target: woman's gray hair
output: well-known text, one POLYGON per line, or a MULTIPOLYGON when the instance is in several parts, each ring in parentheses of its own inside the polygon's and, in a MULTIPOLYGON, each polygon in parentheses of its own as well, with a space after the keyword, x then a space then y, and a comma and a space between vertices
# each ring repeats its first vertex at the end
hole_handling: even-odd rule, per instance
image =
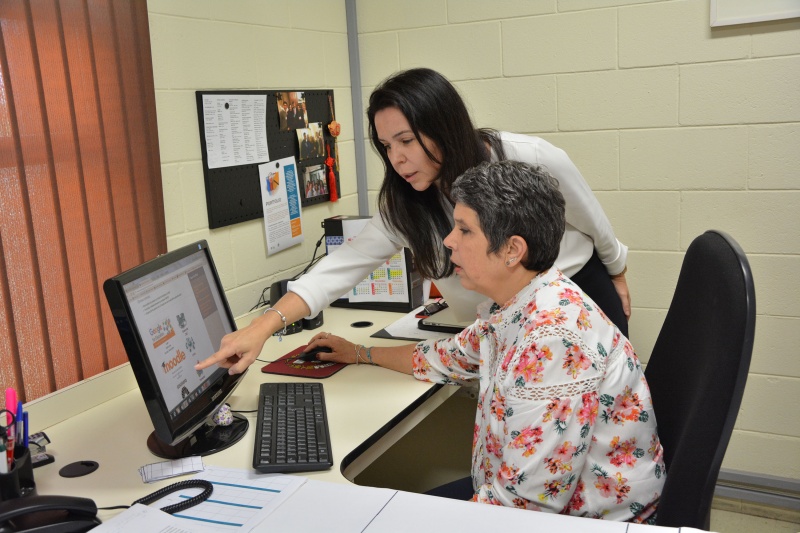
POLYGON ((464 172, 453 184, 451 194, 453 200, 468 207, 477 213, 480 226, 489 243, 488 253, 498 253, 511 236, 518 235, 526 241, 528 248, 527 257, 521 259, 521 264, 528 270, 542 271, 552 267, 559 253, 561 240, 565 230, 565 200, 558 187, 558 181, 543 168, 512 160, 482 163, 464 172))

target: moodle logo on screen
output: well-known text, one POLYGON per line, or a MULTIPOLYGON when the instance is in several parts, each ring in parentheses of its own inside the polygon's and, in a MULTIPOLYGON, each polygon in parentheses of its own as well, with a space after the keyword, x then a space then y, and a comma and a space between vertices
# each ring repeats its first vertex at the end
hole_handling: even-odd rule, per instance
POLYGON ((153 347, 156 348, 175 335, 170 319, 168 317, 148 330, 153 343, 153 347))
POLYGON ((163 363, 162 364, 162 368, 165 374, 168 373, 176 367, 183 361, 186 359, 185 352, 180 350, 176 350, 176 355, 171 359, 163 363))

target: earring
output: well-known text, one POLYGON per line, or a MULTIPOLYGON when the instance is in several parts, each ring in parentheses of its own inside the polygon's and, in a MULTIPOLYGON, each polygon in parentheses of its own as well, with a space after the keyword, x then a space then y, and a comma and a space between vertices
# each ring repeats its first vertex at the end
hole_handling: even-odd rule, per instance
POLYGON ((511 266, 511 265, 516 259, 516 257, 510 257, 505 263, 506 266, 511 266))

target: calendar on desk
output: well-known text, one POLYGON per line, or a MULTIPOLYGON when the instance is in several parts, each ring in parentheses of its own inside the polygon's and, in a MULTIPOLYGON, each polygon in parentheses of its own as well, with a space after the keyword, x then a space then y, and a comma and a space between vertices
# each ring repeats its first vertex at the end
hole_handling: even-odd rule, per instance
MULTIPOLYGON (((388 311, 409 312, 423 304, 423 280, 415 270, 411 250, 404 248, 378 267, 363 280, 331 305, 338 307, 350 307, 388 311)), ((369 217, 343 215, 325 219, 324 224, 327 253, 333 253, 338 247, 355 238, 371 218, 369 217)))

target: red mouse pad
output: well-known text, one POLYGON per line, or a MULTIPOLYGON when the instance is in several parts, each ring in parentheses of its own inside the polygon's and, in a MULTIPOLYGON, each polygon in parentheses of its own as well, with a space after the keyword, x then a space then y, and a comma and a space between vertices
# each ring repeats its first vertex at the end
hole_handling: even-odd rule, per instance
POLYGON ((261 371, 265 373, 321 379, 333 375, 347 365, 342 363, 315 361, 306 362, 297 360, 297 358, 305 349, 307 345, 303 345, 285 355, 279 359, 262 367, 261 371))

